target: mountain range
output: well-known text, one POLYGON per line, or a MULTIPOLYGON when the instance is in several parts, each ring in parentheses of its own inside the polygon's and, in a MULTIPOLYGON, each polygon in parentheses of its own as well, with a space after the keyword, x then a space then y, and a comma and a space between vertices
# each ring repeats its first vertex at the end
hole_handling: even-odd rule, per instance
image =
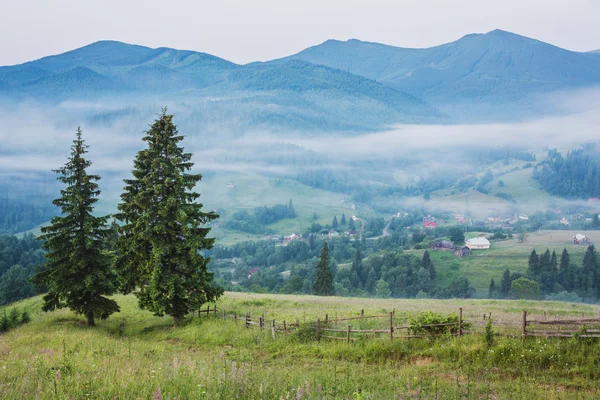
POLYGON ((545 104, 538 105, 533 98, 561 91, 593 87, 600 85, 600 52, 581 53, 567 50, 536 40, 499 30, 484 34, 470 34, 454 42, 424 49, 402 48, 352 39, 347 41, 330 40, 285 58, 266 62, 239 65, 205 53, 164 48, 155 49, 113 41, 102 41, 68 52, 13 66, 0 67, 0 97, 14 101, 32 99, 54 103, 69 100, 125 100, 130 104, 143 99, 168 102, 195 102, 227 116, 236 113, 247 116, 244 123, 251 127, 277 126, 299 130, 374 130, 396 123, 441 123, 518 118, 550 112, 545 104))

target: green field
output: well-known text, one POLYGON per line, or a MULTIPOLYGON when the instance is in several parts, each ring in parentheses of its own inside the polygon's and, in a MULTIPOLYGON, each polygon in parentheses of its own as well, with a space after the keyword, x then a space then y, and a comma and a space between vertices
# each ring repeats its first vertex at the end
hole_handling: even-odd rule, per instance
MULTIPOLYGON (((334 216, 341 218, 342 212, 348 217, 354 214, 363 216, 373 214, 369 208, 357 205, 358 210, 352 210, 352 202, 350 196, 312 188, 291 180, 287 180, 277 185, 274 180, 255 173, 245 174, 220 174, 216 177, 200 184, 198 189, 202 195, 201 200, 209 209, 216 209, 225 211, 218 223, 221 225, 236 212, 242 210, 252 211, 256 206, 272 206, 278 204, 287 204, 291 198, 298 218, 290 219, 285 219, 268 226, 278 235, 286 235, 305 232, 314 221, 323 225, 331 224, 334 216), (317 221, 313 220, 314 212, 318 217, 317 221)), ((217 226, 213 232, 219 244, 230 244, 241 241, 248 240, 265 239, 266 235, 255 235, 229 231, 217 226)))
MULTIPOLYGON (((600 377, 598 366, 599 343, 573 340, 520 339, 500 338, 489 348, 480 336, 446 337, 433 340, 421 339, 388 341, 373 339, 348 344, 324 340, 317 342, 302 334, 271 336, 270 329, 245 329, 242 324, 211 317, 190 317, 184 326, 174 328, 169 317, 160 318, 139 310, 133 297, 115 296, 123 311, 93 328, 86 327, 83 319, 66 310, 50 313, 40 313, 41 298, 30 299, 15 305, 20 309, 27 308, 32 315, 33 321, 0 336, 0 397, 4 399, 131 399, 405 399, 469 399, 591 399, 600 397, 597 381, 600 377)), ((596 315, 600 310, 597 306, 568 303, 485 300, 386 300, 227 293, 218 304, 219 309, 240 314, 265 315, 265 319, 311 321, 326 314, 342 316, 358 315, 362 308, 367 316, 392 311, 410 313, 426 310, 448 313, 464 307, 466 319, 477 318, 483 311, 499 319, 518 319, 523 308, 535 315, 596 315)))
MULTIPOLYGON (((587 246, 573 244, 572 237, 580 231, 543 231, 528 234, 525 241, 520 244, 516 238, 500 241, 493 241, 489 250, 474 250, 471 256, 457 257, 451 252, 435 251, 429 251, 438 272, 437 286, 447 286, 452 280, 463 276, 467 277, 476 290, 475 297, 487 297, 490 279, 494 278, 498 285, 506 268, 513 272, 525 273, 527 268, 529 255, 534 248, 539 254, 547 249, 556 251, 559 258, 562 251, 566 248, 571 256, 571 263, 580 266, 587 246)), ((600 243, 600 231, 586 231, 585 234, 595 243, 600 243)), ((424 251, 411 250, 407 252, 421 256, 424 251)), ((477 236, 477 233, 471 233, 467 236, 477 236)))

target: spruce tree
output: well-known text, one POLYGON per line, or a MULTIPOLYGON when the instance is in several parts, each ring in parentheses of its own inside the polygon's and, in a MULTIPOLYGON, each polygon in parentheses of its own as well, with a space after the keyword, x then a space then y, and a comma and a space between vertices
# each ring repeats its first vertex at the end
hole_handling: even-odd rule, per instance
POLYGON ((570 263, 570 257, 568 252, 566 248, 562 251, 559 269, 559 281, 565 290, 569 292, 575 290, 575 272, 570 263))
POLYGON ((78 128, 67 163, 55 172, 60 175, 57 179, 67 186, 61 193, 61 197, 52 202, 62 210, 62 215, 52 218, 50 225, 42 228, 41 238, 47 251, 45 266, 33 278, 40 285, 45 285, 48 289, 42 309, 46 311, 67 307, 79 314, 86 315, 88 326, 93 326, 96 318, 105 319, 115 312, 119 311, 119 307, 115 301, 104 297, 116 293, 116 277, 111 267, 110 257, 103 250, 103 241, 106 235, 107 216, 97 217, 92 214, 94 205, 100 193, 97 182, 101 177, 86 173, 92 163, 84 158, 88 147, 82 138, 82 130, 78 128))
POLYGON ((332 223, 332 228, 335 229, 338 227, 338 223, 337 216, 334 216, 332 223))
POLYGON ((365 281, 367 277, 363 267, 361 247, 357 241, 355 253, 351 266, 351 271, 353 278, 353 283, 352 281, 353 286, 357 288, 362 289, 365 281))
POLYGON ((539 257, 537 253, 535 249, 531 252, 528 263, 527 276, 531 279, 537 280, 539 275, 539 257))
POLYGON ((290 199, 288 205, 288 218, 295 218, 296 216, 296 214, 295 209, 293 204, 292 199, 290 199))
POLYGON ((587 249, 583 261, 583 268, 581 272, 582 276, 582 288, 586 291, 589 296, 600 297, 600 274, 595 246, 591 244, 587 249))
POLYGON ((599 214, 594 214, 593 218, 592 219, 592 227, 595 229, 599 229, 600 227, 600 219, 599 214))
POLYGON ((340 222, 341 225, 346 225, 346 218, 344 213, 343 212, 340 222))
POLYGON ((159 317, 165 314, 172 316, 176 325, 190 312, 199 308, 203 303, 215 301, 224 291, 213 282, 214 275, 207 270, 209 259, 204 257, 201 251, 213 248, 215 239, 206 237, 211 229, 206 225, 219 217, 213 212, 202 212, 202 204, 194 202, 200 195, 192 190, 201 179, 202 175, 189 173, 193 165, 191 161, 192 154, 186 152, 178 145, 183 139, 173 122, 173 117, 164 110, 146 133, 144 140, 148 147, 138 153, 134 162, 133 178, 125 180, 126 185, 118 208, 120 212, 116 217, 123 222, 117 243, 119 254, 117 265, 123 291, 127 293, 134 291, 139 300, 140 308, 149 310, 159 317))
POLYGON ((435 280, 437 275, 436 270, 436 269, 428 251, 426 250, 423 255, 421 262, 421 267, 422 267, 429 272, 431 281, 435 280))
POLYGON ((503 297, 508 297, 511 287, 512 282, 511 275, 511 274, 508 268, 504 271, 500 287, 500 291, 503 297))
POLYGON ((330 296, 334 295, 333 275, 329 265, 329 251, 327 242, 324 242, 321 252, 319 260, 315 268, 315 278, 313 286, 313 294, 323 296, 330 296))
POLYGON ((493 298, 496 296, 497 290, 495 282, 493 278, 492 277, 489 287, 488 296, 489 298, 493 298))

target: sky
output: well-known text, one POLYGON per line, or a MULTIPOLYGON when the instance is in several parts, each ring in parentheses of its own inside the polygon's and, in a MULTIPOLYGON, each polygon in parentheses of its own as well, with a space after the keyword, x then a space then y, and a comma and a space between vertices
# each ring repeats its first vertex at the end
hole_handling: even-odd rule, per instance
POLYGON ((286 56, 329 39, 347 40, 352 38, 404 47, 428 47, 453 41, 468 33, 484 33, 498 28, 551 43, 570 50, 585 51, 600 49, 600 0, 410 0, 192 0, 102 0, 0 0, 2 19, 0 26, 0 65, 12 65, 74 49, 99 40, 114 40, 153 47, 168 47, 206 52, 239 63, 267 60, 286 56))

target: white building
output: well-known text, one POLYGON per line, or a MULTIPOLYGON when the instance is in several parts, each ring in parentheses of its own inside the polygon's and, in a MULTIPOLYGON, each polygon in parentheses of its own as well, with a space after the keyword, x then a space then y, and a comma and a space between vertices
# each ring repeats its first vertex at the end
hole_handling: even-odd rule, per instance
POLYGON ((466 246, 470 248, 469 249, 473 250, 484 249, 489 249, 490 247, 490 242, 484 237, 477 237, 479 238, 474 238, 466 240, 466 246))

